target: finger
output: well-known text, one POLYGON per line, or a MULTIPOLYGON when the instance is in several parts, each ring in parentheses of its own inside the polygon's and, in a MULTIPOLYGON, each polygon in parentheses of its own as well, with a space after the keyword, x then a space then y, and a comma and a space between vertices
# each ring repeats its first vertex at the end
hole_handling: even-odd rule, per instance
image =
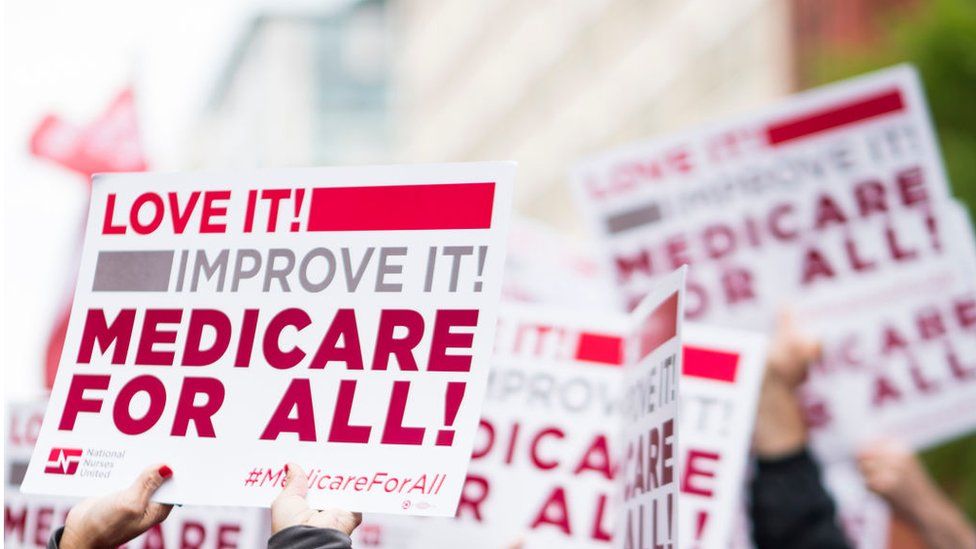
POLYGON ((152 496, 167 479, 173 476, 173 470, 168 465, 155 465, 142 471, 139 476, 130 487, 142 508, 146 508, 149 504, 152 496))
POLYGON ((148 505, 141 523, 141 529, 145 530, 162 522, 168 517, 174 506, 170 504, 162 504, 153 502, 148 505))
POLYGON ((293 463, 289 463, 285 465, 286 473, 286 478, 285 485, 282 491, 282 495, 293 495, 304 498, 308 489, 306 475, 303 470, 299 465, 293 463))

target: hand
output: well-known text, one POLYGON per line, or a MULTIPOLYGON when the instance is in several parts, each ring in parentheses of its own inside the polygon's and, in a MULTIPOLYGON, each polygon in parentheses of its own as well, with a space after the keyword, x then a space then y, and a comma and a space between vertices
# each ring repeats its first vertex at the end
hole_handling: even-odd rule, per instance
POLYGON ((172 470, 166 465, 157 465, 144 470, 130 487, 122 491, 102 497, 86 499, 73 507, 68 513, 60 543, 60 549, 91 549, 114 548, 126 543, 167 518, 173 506, 149 501, 164 481, 172 476, 172 470))
POLYGON ((927 546, 934 549, 950 549, 962 547, 976 547, 976 532, 963 513, 946 497, 933 481, 915 455, 908 449, 889 441, 884 441, 870 446, 860 452, 857 457, 858 464, 868 488, 886 500, 895 512, 916 526, 927 546))
POLYGON ((337 530, 349 536, 361 522, 362 518, 361 514, 333 508, 320 511, 311 509, 305 499, 308 489, 307 478, 303 470, 296 464, 290 463, 285 466, 286 474, 285 486, 282 491, 272 504, 271 508, 272 522, 272 535, 290 526, 304 525, 320 528, 337 530))
POLYGON ((823 350, 820 342, 804 334, 797 328, 792 312, 785 309, 778 317, 776 329, 768 350, 766 376, 771 380, 782 383, 791 389, 795 389, 805 381, 810 364, 819 359, 823 350))
POLYGON ((780 315, 775 333, 767 353, 767 366, 760 392, 753 441, 753 450, 758 458, 773 460, 795 454, 803 449, 807 442, 806 422, 797 393, 798 388, 805 379, 810 363, 819 358, 821 347, 818 341, 805 336, 797 329, 789 311, 780 315))
POLYGON ((890 441, 883 441, 872 445, 857 454, 857 464, 869 489, 887 501, 895 511, 914 518, 918 513, 920 505, 924 505, 938 494, 938 489, 914 454, 906 448, 890 441))

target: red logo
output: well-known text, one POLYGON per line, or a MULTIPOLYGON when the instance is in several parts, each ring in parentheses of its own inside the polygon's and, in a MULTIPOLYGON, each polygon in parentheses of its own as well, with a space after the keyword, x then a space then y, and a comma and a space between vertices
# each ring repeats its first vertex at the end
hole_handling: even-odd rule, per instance
POLYGON ((83 451, 82 449, 62 448, 52 448, 49 455, 48 462, 44 470, 45 473, 52 474, 74 475, 77 471, 83 451))

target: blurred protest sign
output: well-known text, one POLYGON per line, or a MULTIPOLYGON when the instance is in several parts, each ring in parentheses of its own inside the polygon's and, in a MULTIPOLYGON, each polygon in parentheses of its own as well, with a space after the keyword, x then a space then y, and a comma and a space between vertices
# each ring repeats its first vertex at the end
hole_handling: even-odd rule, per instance
POLYGON ((505 307, 499 320, 492 373, 489 383, 481 423, 456 521, 440 520, 417 546, 504 547, 523 537, 529 546, 592 547, 610 542, 613 532, 615 487, 612 479, 617 460, 613 445, 620 423, 620 397, 626 337, 631 325, 627 316, 574 313, 563 309, 519 305, 505 307))
POLYGON ((741 502, 760 386, 765 368, 767 339, 758 333, 718 328, 687 322, 682 335, 683 349, 680 416, 681 480, 681 503, 679 515, 679 537, 686 548, 706 548, 727 546, 734 535, 736 512, 741 502))
POLYGON ((813 369, 803 390, 812 423, 812 444, 820 456, 830 460, 843 459, 863 444, 880 437, 894 437, 916 448, 928 447, 969 431, 976 425, 976 361, 976 291, 953 288, 961 267, 956 259, 942 259, 879 282, 877 287, 863 299, 850 301, 844 309, 818 308, 798 309, 809 327, 823 336, 825 357, 813 369))
MULTIPOLYGON (((735 512, 743 495, 742 488, 760 384, 765 366, 766 339, 758 333, 687 323, 683 333, 684 354, 681 391, 682 401, 679 417, 681 437, 682 504, 679 516, 679 536, 684 547, 721 545, 733 535, 735 512)), ((569 243, 536 224, 525 224, 514 231, 507 265, 506 285, 523 289, 507 295, 527 301, 547 303, 578 302, 580 295, 604 297, 602 282, 587 256, 572 249, 569 243), (565 283, 556 286, 544 283, 561 277, 565 283), (522 256, 517 269, 512 268, 513 256, 522 256), (560 266, 559 273, 553 272, 552 265, 560 266)), ((489 393, 485 408, 486 417, 493 413, 492 392, 489 393)), ((503 410, 513 413, 510 406, 503 406, 503 410)), ((580 422, 574 420, 573 424, 578 430, 580 422)))
MULTIPOLYGON (((64 524, 65 516, 77 499, 51 496, 28 495, 20 492, 19 486, 24 474, 42 424, 47 399, 8 402, 5 448, 4 515, 4 546, 14 548, 46 548, 51 534, 64 524)), ((173 510, 168 519, 127 544, 131 549, 256 549, 265 547, 270 533, 268 511, 253 508, 207 507, 181 507, 173 510)))
POLYGON ((682 332, 686 266, 660 280, 656 287, 639 303, 632 314, 636 336, 625 345, 624 389, 622 395, 622 413, 623 425, 621 437, 622 457, 618 485, 622 487, 622 501, 615 545, 627 549, 642 549, 646 547, 659 547, 671 549, 678 547, 679 477, 682 471, 678 463, 679 434, 677 423, 682 332))
POLYGON ((560 308, 591 311, 616 311, 614 304, 613 287, 601 274, 599 265, 595 258, 575 242, 537 221, 515 217, 510 232, 503 287, 503 300, 514 302, 552 305, 560 308))
POLYGON ((941 254, 936 208, 950 195, 917 74, 911 67, 902 66, 801 94, 752 116, 647 143, 621 148, 582 162, 574 172, 575 193, 604 251, 604 264, 616 280, 623 304, 632 306, 657 276, 684 264, 693 264, 688 283, 688 318, 755 329, 768 327, 781 303, 802 294, 837 304, 836 290, 860 279, 875 278, 906 264, 916 264, 941 254))
POLYGON ((454 514, 467 468, 487 377, 498 303, 514 172, 511 162, 279 170, 233 174, 212 173, 99 175, 95 181, 78 286, 62 359, 47 415, 24 482, 24 491, 78 496, 118 489, 147 463, 165 461, 176 474, 157 494, 161 501, 194 504, 268 505, 280 488, 285 461, 300 462, 310 474, 309 503, 357 510, 442 516, 454 514))
POLYGON ((809 386, 815 445, 821 457, 833 460, 847 457, 859 442, 880 435, 897 436, 918 447, 936 443, 976 427, 976 410, 962 404, 976 396, 976 378, 965 358, 974 352, 973 322, 969 310, 974 283, 964 264, 973 253, 972 243, 962 244, 958 235, 971 232, 951 199, 917 73, 911 67, 901 66, 800 94, 750 117, 677 136, 613 151, 581 164, 575 174, 576 194, 606 250, 605 265, 613 271, 624 304, 631 304, 659 274, 689 263, 688 317, 722 325, 767 329, 781 306, 793 304, 804 328, 822 338, 826 351, 825 363, 814 371, 809 386))

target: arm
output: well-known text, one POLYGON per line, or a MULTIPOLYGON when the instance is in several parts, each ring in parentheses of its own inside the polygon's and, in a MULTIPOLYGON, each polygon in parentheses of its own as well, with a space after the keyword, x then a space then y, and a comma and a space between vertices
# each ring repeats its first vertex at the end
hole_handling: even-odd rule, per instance
POLYGON ((858 464, 868 488, 886 500, 895 512, 917 528, 927 546, 933 549, 950 549, 962 547, 976 547, 976 532, 965 516, 934 483, 915 455, 908 450, 889 443, 879 443, 859 453, 858 464))
POLYGON ((268 542, 269 549, 351 549, 352 544, 350 536, 361 521, 361 514, 337 509, 330 509, 319 511, 311 509, 305 499, 308 488, 306 475, 300 467, 294 464, 287 464, 285 486, 272 505, 271 509, 272 521, 272 535, 268 542))
POLYGON ((767 372, 761 389, 754 435, 753 449, 757 459, 757 471, 750 486, 751 496, 750 514, 753 526, 753 536, 757 549, 789 548, 800 549, 846 549, 850 546, 837 522, 834 504, 822 484, 818 467, 806 449, 807 430, 797 390, 805 377, 808 366, 820 353, 819 345, 814 341, 804 338, 794 329, 790 317, 784 316, 781 320, 767 356, 767 372))

